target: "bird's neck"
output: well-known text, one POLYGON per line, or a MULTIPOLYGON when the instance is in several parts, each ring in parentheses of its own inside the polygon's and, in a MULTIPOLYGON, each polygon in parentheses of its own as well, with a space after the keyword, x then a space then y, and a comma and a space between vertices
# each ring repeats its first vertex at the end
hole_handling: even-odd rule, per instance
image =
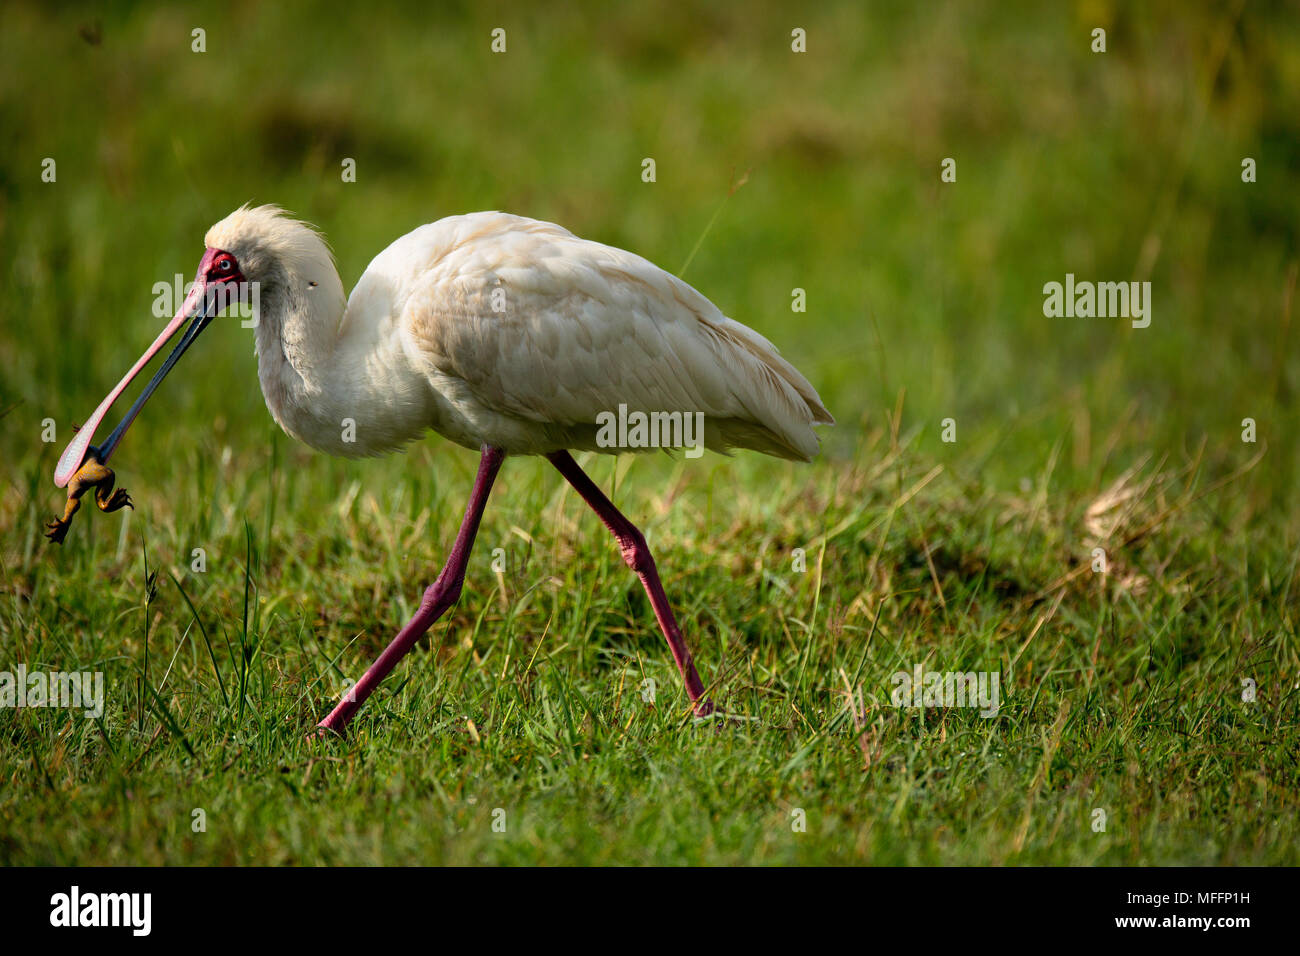
POLYGON ((341 282, 331 266, 330 274, 315 277, 285 276, 263 292, 256 336, 260 384, 273 419, 291 436, 329 454, 353 457, 388 451, 422 432, 412 429, 410 420, 427 411, 428 383, 411 372, 389 315, 344 316, 347 307, 341 282))

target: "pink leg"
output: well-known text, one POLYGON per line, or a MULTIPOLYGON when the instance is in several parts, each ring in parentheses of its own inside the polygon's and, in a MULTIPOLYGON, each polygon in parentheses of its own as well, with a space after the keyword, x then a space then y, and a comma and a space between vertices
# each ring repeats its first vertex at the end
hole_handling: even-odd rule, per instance
POLYGON ((481 460, 464 518, 447 562, 433 585, 426 590, 417 612, 328 716, 317 725, 319 730, 342 733, 348 722, 377 686, 428 630, 459 598, 469 557, 491 488, 505 456, 504 451, 485 445, 481 451, 481 460))
POLYGON ((578 465, 567 451, 559 451, 546 456, 596 513, 617 539, 625 562, 639 577, 646 591, 661 629, 684 681, 689 698, 695 706, 695 714, 702 717, 713 713, 714 704, 704 698, 704 686, 695 668, 693 660, 680 631, 659 578, 654 560, 642 533, 620 512, 578 465))

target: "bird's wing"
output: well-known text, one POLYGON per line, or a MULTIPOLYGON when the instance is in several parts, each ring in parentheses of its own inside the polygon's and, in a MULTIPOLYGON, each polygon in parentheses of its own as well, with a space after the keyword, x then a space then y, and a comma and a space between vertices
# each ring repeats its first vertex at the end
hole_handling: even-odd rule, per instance
POLYGON ((762 336, 729 319, 695 289, 635 254, 578 238, 555 225, 495 214, 460 217, 453 242, 439 243, 436 261, 428 262, 404 303, 401 322, 415 348, 438 372, 463 382, 478 402, 503 415, 552 426, 593 426, 599 415, 625 405, 628 411, 701 412, 714 424, 714 444, 747 446, 788 457, 811 458, 819 444, 811 426, 833 421, 812 387, 762 336))

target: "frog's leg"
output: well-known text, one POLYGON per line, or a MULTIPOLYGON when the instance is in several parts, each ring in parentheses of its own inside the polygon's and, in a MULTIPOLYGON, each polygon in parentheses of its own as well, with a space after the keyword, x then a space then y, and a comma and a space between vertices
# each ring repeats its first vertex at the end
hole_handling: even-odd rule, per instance
POLYGON ((72 518, 80 507, 80 497, 70 491, 62 517, 47 522, 45 526, 45 536, 54 543, 61 544, 69 530, 72 518))
POLYGON ((115 476, 113 471, 98 461, 92 459, 87 462, 78 473, 77 477, 85 486, 94 486, 96 490, 95 501, 101 511, 108 513, 127 507, 133 508, 133 504, 125 489, 114 490, 115 476))

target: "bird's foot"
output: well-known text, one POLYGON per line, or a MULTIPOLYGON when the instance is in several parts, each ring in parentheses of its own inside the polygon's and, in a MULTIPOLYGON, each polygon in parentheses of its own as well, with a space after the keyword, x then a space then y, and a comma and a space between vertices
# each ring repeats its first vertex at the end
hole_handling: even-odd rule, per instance
POLYGON ((697 724, 712 723, 717 729, 738 727, 747 721, 756 719, 737 714, 731 713, 717 706, 709 700, 695 704, 693 715, 693 723, 697 724))
POLYGON ((305 739, 309 741, 319 741, 347 737, 346 725, 333 725, 327 719, 322 721, 306 734, 305 739))

